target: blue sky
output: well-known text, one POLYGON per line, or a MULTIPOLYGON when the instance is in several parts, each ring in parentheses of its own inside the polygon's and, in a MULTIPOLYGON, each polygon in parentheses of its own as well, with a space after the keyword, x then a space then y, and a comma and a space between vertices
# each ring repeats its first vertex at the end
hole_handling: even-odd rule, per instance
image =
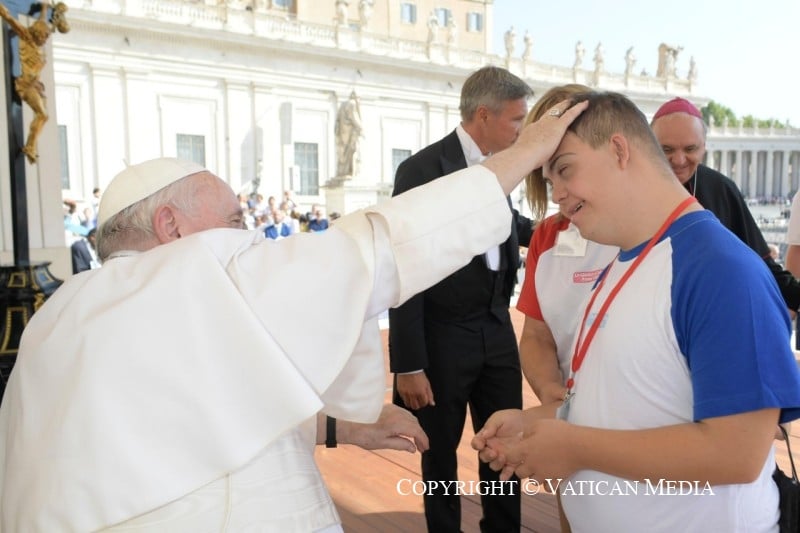
POLYGON ((652 75, 656 70, 660 42, 683 47, 676 64, 679 77, 686 77, 691 56, 695 57, 698 73, 697 94, 710 98, 732 109, 737 116, 752 115, 762 119, 773 118, 783 121, 789 119, 794 127, 800 127, 800 0, 672 0, 665 2, 650 0, 574 0, 567 2, 535 0, 494 0, 494 21, 492 41, 495 53, 504 54, 503 34, 513 24, 516 35, 515 55, 520 54, 523 47, 522 39, 527 29, 533 39, 533 58, 542 62, 570 66, 574 61, 576 41, 581 40, 586 51, 583 66, 592 65, 592 57, 598 41, 604 45, 606 70, 624 73, 626 50, 632 45, 637 59, 635 71, 640 72, 644 68, 652 75))

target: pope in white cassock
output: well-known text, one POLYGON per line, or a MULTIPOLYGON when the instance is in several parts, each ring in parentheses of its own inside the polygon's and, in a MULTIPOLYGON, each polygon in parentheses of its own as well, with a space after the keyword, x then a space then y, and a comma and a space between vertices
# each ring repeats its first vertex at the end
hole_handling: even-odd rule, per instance
POLYGON ((506 196, 527 172, 548 160, 568 125, 586 105, 581 103, 563 114, 557 109, 523 131, 517 144, 487 161, 341 219, 328 231, 271 242, 259 232, 240 230, 242 214, 233 192, 223 181, 198 165, 173 159, 157 159, 124 169, 108 186, 100 203, 98 249, 104 266, 70 278, 32 318, 23 335, 19 355, 0 409, 0 526, 3 532, 110 531, 341 531, 340 521, 313 459, 318 412, 353 422, 374 422, 383 407, 385 375, 376 315, 440 280, 507 236, 510 225, 506 196))

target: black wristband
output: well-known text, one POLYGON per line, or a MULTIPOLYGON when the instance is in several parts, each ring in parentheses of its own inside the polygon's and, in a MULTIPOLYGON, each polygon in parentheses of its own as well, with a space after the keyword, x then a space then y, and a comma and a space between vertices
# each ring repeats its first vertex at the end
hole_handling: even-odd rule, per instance
POLYGON ((336 433, 336 419, 332 417, 326 415, 326 440, 325 442, 326 448, 337 448, 336 433))

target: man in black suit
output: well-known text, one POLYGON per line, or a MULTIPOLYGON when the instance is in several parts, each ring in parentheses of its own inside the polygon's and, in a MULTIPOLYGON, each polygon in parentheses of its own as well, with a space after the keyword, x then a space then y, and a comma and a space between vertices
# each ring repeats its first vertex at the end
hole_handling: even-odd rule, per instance
MULTIPOLYGON (((528 246, 533 230, 532 221, 514 211, 510 238, 501 245, 473 258, 469 264, 436 285, 389 312, 390 369, 395 374, 394 403, 413 410, 430 439, 430 449, 422 455, 422 480, 442 482, 457 480, 457 448, 462 435, 468 404, 474 431, 480 429, 495 410, 521 407, 521 375, 517 342, 509 314, 509 300, 514 288, 519 261, 519 245, 528 246)), ((460 107, 462 122, 453 132, 404 161, 397 169, 393 196, 453 172, 481 162, 486 156, 504 149, 514 143, 527 113, 527 99, 534 94, 527 84, 505 69, 489 66, 476 71, 465 82, 462 89, 460 107)), ((479 467, 481 489, 483 511, 481 531, 520 531, 520 506, 519 485, 489 485, 499 477, 482 462, 479 467)), ((424 499, 426 519, 429 532, 460 532, 460 498, 451 483, 448 495, 442 487, 426 492, 424 499)))

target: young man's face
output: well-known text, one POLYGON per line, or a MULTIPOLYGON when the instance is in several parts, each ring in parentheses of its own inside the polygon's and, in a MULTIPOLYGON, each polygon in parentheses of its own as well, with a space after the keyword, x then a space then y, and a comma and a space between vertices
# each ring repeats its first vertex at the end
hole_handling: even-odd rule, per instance
POLYGON ((614 169, 614 160, 609 149, 602 147, 595 149, 582 141, 573 132, 568 132, 551 159, 542 169, 544 177, 551 189, 552 201, 558 204, 561 214, 572 220, 583 237, 600 242, 604 240, 599 232, 605 218, 611 208, 615 186, 611 177, 614 169))
POLYGON ((686 183, 694 174, 698 166, 702 161, 705 154, 705 137, 702 123, 697 117, 684 113, 679 112, 660 117, 652 124, 652 129, 668 160, 673 171, 681 183, 686 183))
POLYGON ((509 147, 516 141, 528 111, 527 98, 506 101, 499 112, 495 113, 487 109, 482 109, 481 112, 486 112, 480 117, 483 130, 484 145, 480 148, 490 153, 496 153, 509 147))

